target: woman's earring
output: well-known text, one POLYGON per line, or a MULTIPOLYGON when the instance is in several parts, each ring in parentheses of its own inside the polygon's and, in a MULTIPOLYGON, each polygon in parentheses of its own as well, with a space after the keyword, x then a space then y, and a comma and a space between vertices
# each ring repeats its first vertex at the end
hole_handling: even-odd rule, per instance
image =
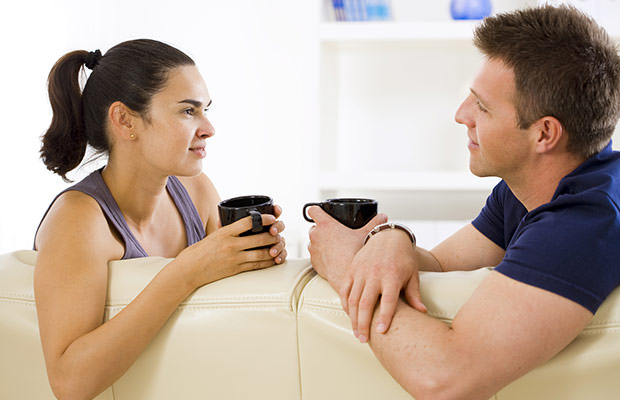
POLYGON ((135 137, 136 137, 134 133, 132 133, 129 135, 130 139, 135 139, 135 137))

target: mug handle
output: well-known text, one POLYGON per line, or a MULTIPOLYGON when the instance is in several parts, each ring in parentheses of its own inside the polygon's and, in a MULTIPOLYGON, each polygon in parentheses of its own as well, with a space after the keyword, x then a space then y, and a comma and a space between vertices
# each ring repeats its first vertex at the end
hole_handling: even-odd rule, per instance
POLYGON ((304 219, 309 222, 314 223, 316 222, 308 216, 307 217, 306 210, 307 208, 311 206, 317 206, 321 207, 323 203, 319 203, 313 202, 311 203, 306 203, 303 207, 303 211, 302 211, 304 219))
POLYGON ((252 218, 252 225, 251 232, 253 233, 257 233, 262 232, 263 225, 262 224, 262 220, 261 213, 256 210, 250 210, 249 213, 252 218))

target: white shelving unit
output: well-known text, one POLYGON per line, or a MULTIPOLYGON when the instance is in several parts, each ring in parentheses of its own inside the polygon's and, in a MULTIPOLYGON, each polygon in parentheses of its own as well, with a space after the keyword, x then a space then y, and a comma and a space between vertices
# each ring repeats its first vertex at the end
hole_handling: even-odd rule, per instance
MULTIPOLYGON (((377 198, 381 210, 395 220, 434 223, 470 220, 476 216, 493 186, 498 182, 498 178, 478 178, 469 173, 466 128, 454 122, 454 113, 469 91, 470 84, 480 65, 482 58, 471 42, 472 32, 478 21, 452 21, 447 14, 440 21, 416 20, 373 22, 329 22, 324 8, 317 29, 318 51, 318 137, 319 171, 317 178, 319 198, 354 196, 377 198)), ((497 12, 534 5, 537 1, 523 0, 496 1, 497 12)), ((620 38, 620 28, 612 28, 611 35, 620 38)), ((325 8, 331 3, 319 0, 325 8)), ((445 234, 447 229, 432 228, 445 234)))
POLYGON ((474 76, 480 58, 469 41, 477 21, 338 22, 323 21, 318 24, 319 56, 319 143, 320 165, 318 177, 319 197, 355 196, 374 197, 379 201, 381 211, 396 219, 403 220, 471 219, 476 215, 497 179, 479 179, 469 174, 466 131, 453 121, 454 112, 468 91, 470 79, 474 76))

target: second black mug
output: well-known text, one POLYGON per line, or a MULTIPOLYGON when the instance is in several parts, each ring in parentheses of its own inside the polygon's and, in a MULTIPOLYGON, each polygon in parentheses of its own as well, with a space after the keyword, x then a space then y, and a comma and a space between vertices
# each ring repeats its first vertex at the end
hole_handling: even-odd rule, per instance
POLYGON ((315 205, 321 207, 324 211, 344 225, 352 229, 359 229, 368 223, 371 219, 377 215, 378 206, 377 201, 373 199, 355 198, 336 198, 334 199, 328 199, 322 202, 306 203, 303 208, 303 217, 309 222, 315 223, 306 213, 307 208, 315 205))

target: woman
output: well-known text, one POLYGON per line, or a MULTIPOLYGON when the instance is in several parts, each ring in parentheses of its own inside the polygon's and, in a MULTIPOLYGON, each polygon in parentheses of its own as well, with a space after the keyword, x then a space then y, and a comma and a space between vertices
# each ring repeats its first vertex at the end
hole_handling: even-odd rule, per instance
POLYGON ((239 237, 253 225, 249 217, 222 228, 218 227, 217 205, 219 197, 211 181, 201 172, 206 140, 215 132, 205 113, 212 102, 206 86, 193 61, 179 50, 154 40, 134 40, 119 44, 102 56, 100 52, 74 51, 63 56, 49 73, 49 93, 53 114, 51 125, 43 138, 41 153, 47 168, 63 177, 82 162, 87 144, 108 155, 107 165, 57 197, 44 217, 35 237, 35 247, 38 251, 34 282, 40 332, 48 375, 53 392, 60 398, 91 398, 106 389, 128 369, 184 299, 199 286, 245 271, 283 263, 287 255, 281 233, 285 225, 275 219, 282 211, 276 206, 276 216, 262 215, 263 225, 273 225, 268 233, 239 237), (148 256, 174 257, 127 307, 109 321, 102 323, 107 289, 107 263, 113 260, 148 256), (93 71, 81 92, 78 78, 84 65, 93 71), (268 248, 247 251, 260 246, 268 248))

